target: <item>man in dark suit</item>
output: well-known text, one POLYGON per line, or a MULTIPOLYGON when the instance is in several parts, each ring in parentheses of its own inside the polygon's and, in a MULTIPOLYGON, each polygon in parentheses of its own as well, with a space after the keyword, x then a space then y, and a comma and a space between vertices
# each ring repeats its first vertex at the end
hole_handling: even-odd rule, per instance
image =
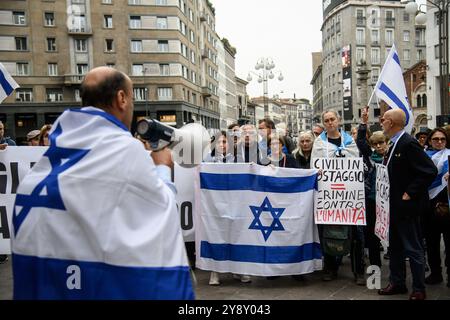
POLYGON ((425 286, 425 261, 420 224, 420 214, 425 211, 429 200, 427 190, 437 175, 437 169, 431 160, 425 153, 419 143, 404 130, 406 119, 405 113, 400 109, 395 109, 386 112, 381 120, 384 133, 391 139, 391 147, 386 156, 384 163, 388 168, 390 184, 390 216, 389 245, 391 253, 390 260, 390 284, 385 288, 379 291, 380 295, 404 294, 408 292, 406 285, 406 272, 405 257, 409 258, 413 282, 413 289, 410 300, 422 300, 426 299, 425 286))

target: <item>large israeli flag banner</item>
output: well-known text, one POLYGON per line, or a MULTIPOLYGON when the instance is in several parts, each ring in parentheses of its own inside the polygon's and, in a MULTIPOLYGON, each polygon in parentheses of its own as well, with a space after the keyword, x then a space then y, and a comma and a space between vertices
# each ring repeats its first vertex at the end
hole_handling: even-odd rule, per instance
POLYGON ((431 200, 435 198, 447 187, 447 183, 445 176, 449 171, 449 167, 448 158, 450 155, 450 149, 446 149, 439 151, 427 151, 427 153, 431 158, 438 170, 438 175, 429 188, 429 196, 431 200))
POLYGON ((414 116, 408 100, 405 84, 403 76, 403 72, 395 45, 393 45, 391 49, 381 72, 374 90, 378 98, 386 102, 391 109, 398 108, 402 109, 406 116, 406 124, 405 129, 407 133, 411 134, 414 123, 414 116))
POLYGON ((196 193, 196 227, 197 267, 204 270, 260 276, 279 276, 311 273, 322 268, 320 243, 313 213, 314 193, 317 183, 317 171, 266 167, 249 164, 202 164, 198 178, 196 193))
POLYGON ((166 300, 194 299, 191 280, 174 193, 158 176, 153 161, 142 145, 117 118, 99 109, 90 107, 65 111, 55 123, 50 134, 50 147, 18 186, 13 215, 12 255, 13 259, 14 299, 24 299, 129 300, 161 299, 166 300))

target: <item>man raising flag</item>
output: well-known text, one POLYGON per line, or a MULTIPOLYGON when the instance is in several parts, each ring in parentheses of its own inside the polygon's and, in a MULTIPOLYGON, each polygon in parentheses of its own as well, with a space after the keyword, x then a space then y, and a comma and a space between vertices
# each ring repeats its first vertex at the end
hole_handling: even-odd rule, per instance
POLYGON ((399 108, 403 110, 406 116, 406 122, 405 131, 411 134, 414 122, 414 116, 408 100, 403 76, 403 72, 400 64, 400 60, 395 45, 393 45, 390 51, 373 92, 369 104, 372 100, 374 94, 376 94, 377 98, 386 102, 391 109, 399 108))
POLYGON ((4 99, 6 99, 15 89, 19 87, 19 86, 11 76, 3 65, 4 64, 0 63, 0 103, 2 103, 4 99))

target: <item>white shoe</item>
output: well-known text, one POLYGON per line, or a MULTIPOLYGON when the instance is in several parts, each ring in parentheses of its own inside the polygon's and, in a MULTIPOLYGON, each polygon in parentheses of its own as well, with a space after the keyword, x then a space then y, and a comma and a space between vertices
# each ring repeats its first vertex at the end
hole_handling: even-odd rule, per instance
POLYGON ((220 284, 219 274, 216 272, 211 272, 210 276, 209 285, 214 286, 219 286, 220 284))
POLYGON ((243 283, 251 283, 252 281, 251 277, 247 275, 241 275, 240 280, 243 283))

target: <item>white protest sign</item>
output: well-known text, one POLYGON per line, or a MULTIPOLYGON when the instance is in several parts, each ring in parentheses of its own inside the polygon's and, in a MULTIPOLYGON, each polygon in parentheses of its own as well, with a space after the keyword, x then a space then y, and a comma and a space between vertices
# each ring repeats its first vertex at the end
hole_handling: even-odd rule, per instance
POLYGON ((4 151, 0 152, 0 254, 10 254, 11 250, 10 245, 10 240, 13 231, 12 226, 13 207, 15 202, 16 192, 19 183, 24 177, 33 165, 40 159, 42 155, 47 149, 47 147, 14 147, 10 146, 4 151))
MULTIPOLYGON (((13 207, 15 200, 17 187, 19 183, 24 177, 34 163, 36 163, 47 149, 47 147, 9 147, 4 151, 0 153, 0 254, 11 254, 10 241, 12 230, 12 225, 13 207)), ((194 232, 193 212, 194 198, 194 175, 197 173, 196 168, 185 169, 175 164, 175 184, 178 192, 177 197, 177 202, 180 215, 184 238, 186 242, 195 241, 194 232)))
POLYGON ((180 215, 181 229, 182 227, 183 237, 185 242, 195 242, 194 223, 193 214, 195 190, 194 185, 195 177, 198 173, 196 168, 184 168, 175 163, 174 166, 174 182, 176 186, 177 190, 176 201, 177 199, 177 205, 180 215))
POLYGON ((318 189, 315 193, 315 224, 340 225, 366 225, 366 217, 363 162, 362 158, 318 158, 313 160, 312 167, 321 170, 318 179, 318 189))
POLYGON ((380 240, 384 241, 388 246, 389 238, 390 211, 390 185, 388 172, 387 167, 383 165, 377 164, 376 167, 376 215, 375 234, 380 240))

